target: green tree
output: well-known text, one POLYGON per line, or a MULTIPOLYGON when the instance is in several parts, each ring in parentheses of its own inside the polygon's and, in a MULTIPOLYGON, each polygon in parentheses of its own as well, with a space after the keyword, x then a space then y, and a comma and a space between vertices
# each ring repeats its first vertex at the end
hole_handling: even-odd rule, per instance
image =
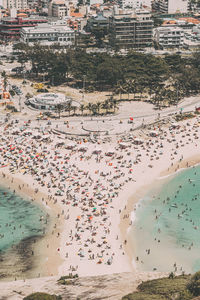
POLYGON ((98 47, 102 47, 104 43, 104 40, 107 34, 108 34, 108 30, 109 29, 100 27, 96 27, 92 29, 91 32, 94 36, 96 41, 96 46, 98 47))
POLYGON ((84 104, 81 104, 80 106, 80 110, 83 116, 83 113, 86 108, 84 104))
POLYGON ((59 103, 57 105, 56 103, 56 107, 55 105, 56 111, 58 112, 58 116, 60 120, 61 112, 64 108, 63 104, 59 103))
POLYGON ((88 103, 87 108, 88 109, 90 114, 92 113, 92 108, 93 110, 92 105, 92 103, 88 103))
POLYGON ((74 116, 76 112, 78 108, 78 107, 74 105, 75 106, 71 106, 72 111, 73 109, 73 111, 74 116))
POLYGON ((101 104, 102 103, 98 101, 96 104, 96 109, 99 115, 100 112, 101 104))
POLYGON ((69 115, 69 117, 72 109, 72 101, 68 101, 66 105, 66 106, 65 110, 68 111, 69 115))

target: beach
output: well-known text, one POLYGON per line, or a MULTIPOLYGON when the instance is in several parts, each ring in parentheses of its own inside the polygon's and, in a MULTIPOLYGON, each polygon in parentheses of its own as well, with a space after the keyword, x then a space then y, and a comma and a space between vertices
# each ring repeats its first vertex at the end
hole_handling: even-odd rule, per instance
MULTIPOLYGON (((33 277, 63 275, 71 273, 81 276, 91 276, 124 272, 139 272, 131 240, 127 233, 132 225, 131 215, 133 211, 137 209, 137 203, 159 179, 185 168, 198 163, 199 148, 199 121, 198 116, 188 120, 182 121, 177 124, 172 120, 162 126, 155 124, 124 135, 109 137, 103 135, 96 138, 86 137, 68 137, 55 134, 47 123, 29 122, 12 123, 1 127, 1 183, 18 193, 29 197, 30 201, 38 201, 49 213, 54 215, 53 220, 47 234, 37 245, 38 252, 37 257, 43 261, 34 272, 33 277)), ((130 126, 124 122, 124 127, 130 126)))

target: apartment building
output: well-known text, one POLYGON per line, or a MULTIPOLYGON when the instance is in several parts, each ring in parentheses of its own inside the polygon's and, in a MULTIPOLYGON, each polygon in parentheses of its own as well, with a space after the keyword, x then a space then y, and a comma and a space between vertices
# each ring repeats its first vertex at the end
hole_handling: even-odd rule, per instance
POLYGON ((157 44, 164 48, 179 48, 183 46, 184 42, 184 31, 179 27, 174 27, 172 26, 168 27, 164 26, 166 27, 159 27, 155 29, 154 34, 154 39, 157 44))
POLYGON ((60 19, 61 19, 67 16, 68 14, 68 7, 66 5, 64 0, 55 0, 49 3, 48 11, 48 15, 51 16, 56 17, 60 19))
POLYGON ((47 23, 47 19, 46 19, 43 17, 35 16, 31 16, 33 17, 25 18, 18 18, 20 17, 15 18, 9 17, 3 18, 1 22, 0 23, 0 38, 3 40, 8 40, 6 41, 13 40, 18 40, 20 37, 20 29, 23 27, 35 27, 37 24, 42 23, 47 23))
POLYGON ((18 10, 23 9, 27 9, 28 7, 28 1, 26 0, 3 0, 2 3, 3 8, 7 9, 16 8, 18 10))
POLYGON ((20 34, 20 41, 24 43, 32 44, 34 43, 38 43, 46 45, 57 43, 64 46, 73 46, 75 43, 75 35, 74 30, 73 30, 66 26, 53 25, 49 24, 39 24, 39 25, 33 28, 22 28, 20 34))
POLYGON ((109 20, 110 33, 111 31, 110 38, 110 42, 111 46, 116 46, 120 48, 143 48, 152 45, 152 40, 153 22, 151 18, 151 14, 147 11, 143 10, 138 10, 134 12, 123 11, 119 11, 119 14, 114 14, 109 20))
POLYGON ((127 8, 131 8, 135 9, 135 8, 139 9, 143 7, 144 6, 151 7, 152 1, 153 0, 120 0, 121 7, 124 9, 127 8))
POLYGON ((162 13, 170 14, 181 13, 187 13, 189 8, 189 0, 155 0, 153 5, 154 9, 162 13))

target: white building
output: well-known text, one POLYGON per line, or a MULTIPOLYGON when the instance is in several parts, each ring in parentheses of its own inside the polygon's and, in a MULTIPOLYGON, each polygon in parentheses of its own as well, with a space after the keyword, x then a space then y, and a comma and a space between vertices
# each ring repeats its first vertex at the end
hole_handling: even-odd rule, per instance
POLYGON ((73 46, 75 43, 75 34, 74 30, 73 30, 67 26, 60 25, 42 24, 37 25, 39 26, 33 27, 26 27, 22 28, 20 34, 20 38, 21 42, 31 44, 36 43, 40 43, 46 45, 57 43, 64 46, 73 46))
POLYGON ((97 4, 102 4, 105 2, 102 0, 90 0, 90 5, 97 4))
POLYGON ((174 14, 177 13, 187 13, 188 11, 189 4, 189 0, 156 0, 154 4, 155 8, 161 12, 162 13, 174 14))
POLYGON ((156 43, 164 48, 178 48, 183 46, 184 40, 184 34, 183 30, 179 27, 159 27, 155 29, 154 34, 154 39, 156 43))
POLYGON ((67 97, 63 94, 59 93, 43 93, 45 94, 40 94, 32 98, 28 99, 28 104, 37 109, 42 110, 55 110, 57 105, 59 104, 64 106, 65 105, 69 102, 71 102, 71 98, 65 98, 67 97))
POLYGON ((5 9, 7 9, 16 8, 17 10, 22 9, 27 9, 28 7, 28 5, 27 0, 2 0, 2 4, 5 9))
POLYGON ((151 8, 152 0, 122 0, 122 3, 121 1, 122 8, 131 8, 135 9, 137 8, 141 8, 145 6, 149 7, 150 8, 151 8))

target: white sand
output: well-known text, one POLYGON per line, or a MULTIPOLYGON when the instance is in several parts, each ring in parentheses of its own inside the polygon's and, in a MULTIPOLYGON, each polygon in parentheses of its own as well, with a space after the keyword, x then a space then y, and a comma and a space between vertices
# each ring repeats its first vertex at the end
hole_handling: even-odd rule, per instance
POLYGON ((17 124, 6 128, 1 128, 1 173, 9 174, 14 180, 12 189, 19 187, 19 181, 29 184, 27 191, 22 189, 25 194, 30 194, 32 188, 32 197, 36 198, 57 214, 56 228, 48 238, 41 249, 47 260, 41 271, 41 276, 57 275, 65 275, 69 273, 77 273, 81 276, 89 276, 133 271, 137 274, 137 268, 132 263, 133 251, 129 246, 130 242, 127 237, 127 230, 130 225, 130 214, 135 204, 146 192, 148 187, 158 178, 183 167, 182 162, 189 160, 189 165, 196 163, 199 152, 199 121, 197 117, 190 120, 181 122, 181 128, 171 130, 166 126, 161 129, 157 128, 158 137, 149 137, 150 130, 144 129, 139 132, 130 133, 130 138, 126 135, 119 138, 113 138, 111 142, 102 142, 101 137, 97 143, 78 139, 74 140, 75 146, 74 150, 65 149, 71 141, 57 138, 48 128, 42 129, 33 124, 14 135, 12 133, 23 125, 17 124), (133 144, 135 137, 141 137, 145 143, 137 146, 133 144), (30 132, 42 137, 36 140, 32 137, 24 134, 30 132), (114 149, 115 154, 111 158, 105 155, 110 149, 114 149), (84 152, 77 151, 82 146, 86 146, 88 151, 84 152), (93 150, 101 148, 100 155, 93 154, 93 150), (123 150, 120 146, 121 142, 127 143, 127 147, 123 150), (55 147, 59 142, 64 142, 63 146, 55 147), (42 141, 43 137, 49 137, 48 141, 42 141), (61 190, 61 195, 55 195, 61 190), (11 170, 14 174, 10 175, 11 170))

